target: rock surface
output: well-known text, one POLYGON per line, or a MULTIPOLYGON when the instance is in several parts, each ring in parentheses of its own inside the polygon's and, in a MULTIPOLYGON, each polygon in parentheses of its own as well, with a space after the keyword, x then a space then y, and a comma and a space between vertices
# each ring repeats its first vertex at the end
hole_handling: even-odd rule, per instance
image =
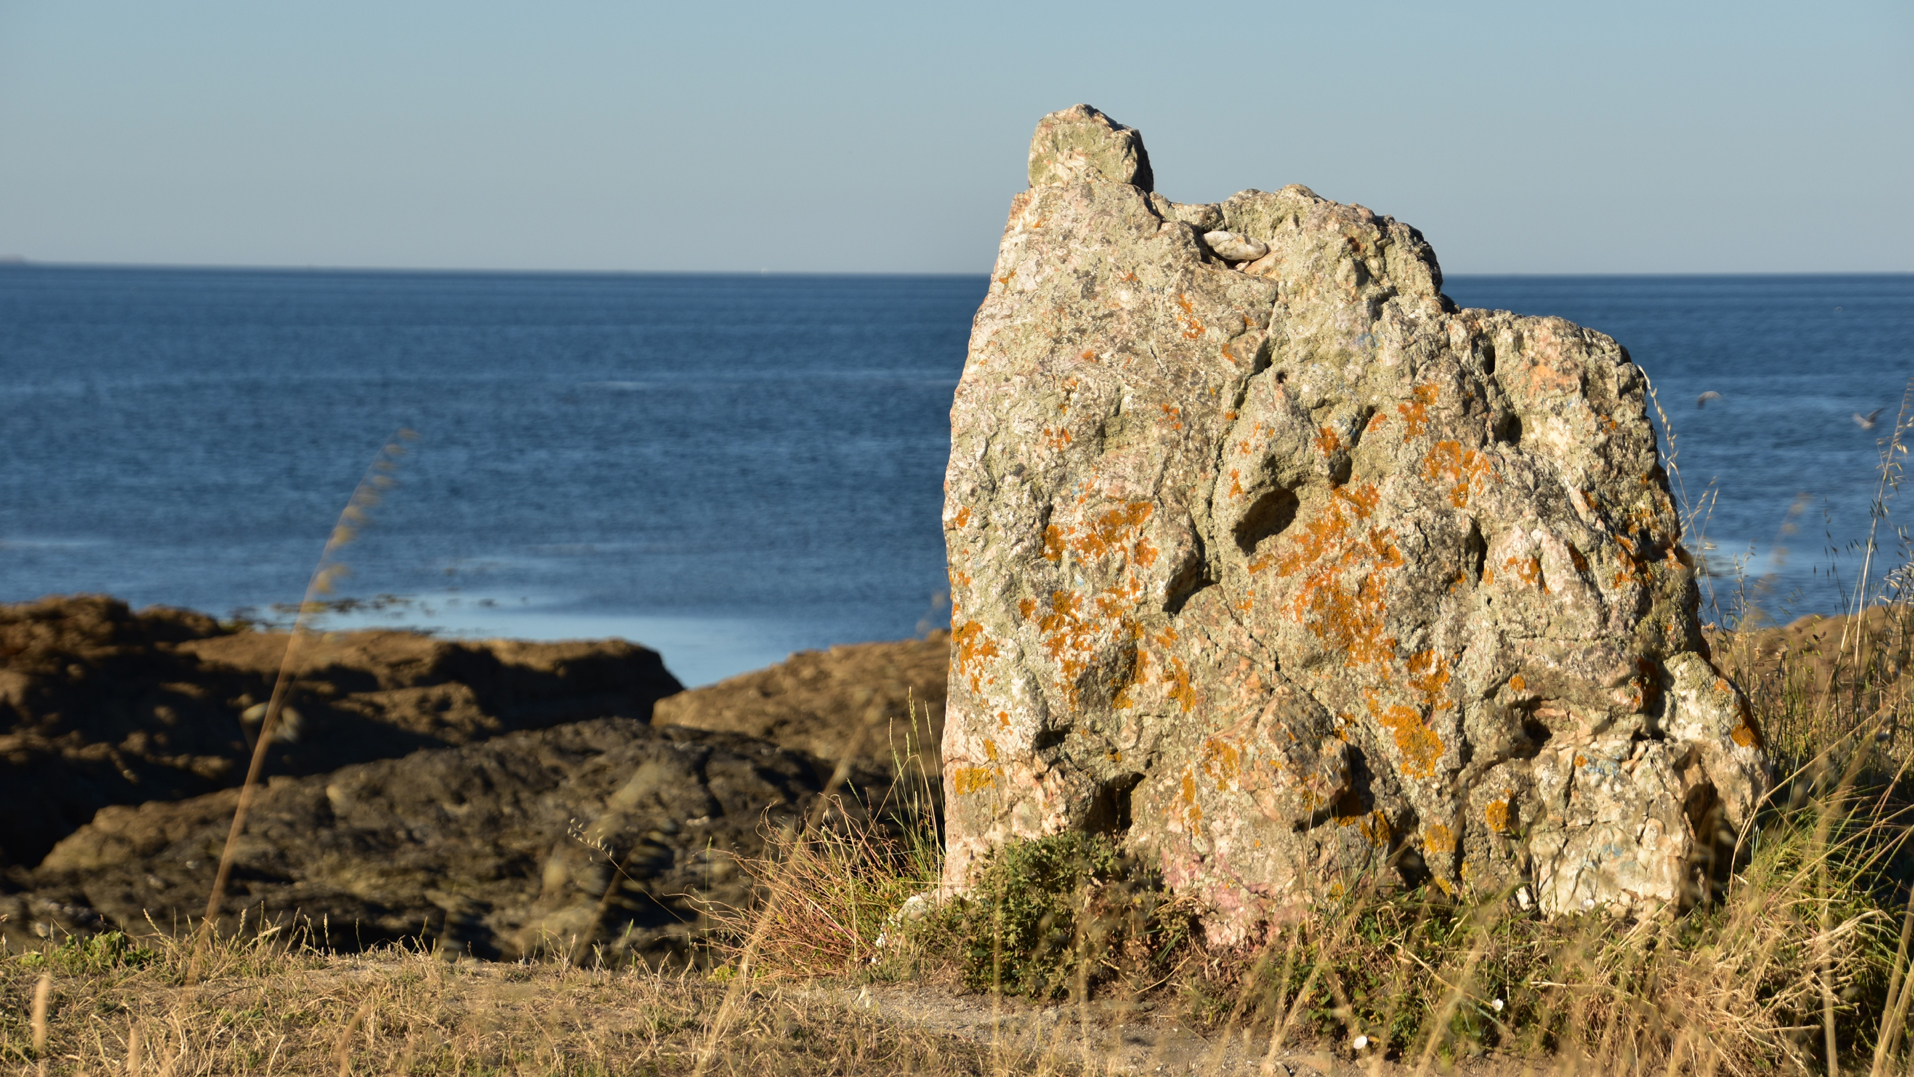
POLYGON ((894 770, 915 761, 930 776, 942 773, 937 750, 942 738, 948 672, 949 634, 938 632, 923 640, 849 645, 796 653, 783 663, 663 699, 656 706, 652 723, 747 734, 834 763, 849 758, 868 768, 894 770))
POLYGON ((1695 581, 1644 407, 1644 377, 1612 339, 1562 320, 1454 307, 1429 244, 1410 226, 1293 186, 1190 207, 1154 193, 1140 136, 1083 105, 1043 119, 1032 145, 1030 189, 1016 196, 955 400, 944 517, 953 601, 953 656, 944 751, 950 851, 946 883, 961 888, 976 857, 1004 839, 1081 828, 1117 831, 1208 907, 1212 936, 1239 939, 1270 913, 1375 874, 1455 890, 1528 890, 1546 910, 1644 911, 1683 899, 1722 831, 1744 825, 1769 776, 1744 697, 1711 666, 1697 623, 1695 581), (1219 231, 1267 253, 1232 266, 1203 237, 1219 231))
MULTIPOLYGON (((30 866, 105 805, 181 799, 239 783, 251 752, 244 712, 267 699, 288 640, 284 633, 229 633, 204 614, 156 608, 133 614, 122 602, 101 596, 77 596, 0 606, 0 865, 30 866)), ((620 641, 525 643, 510 641, 453 642, 405 632, 368 631, 314 637, 301 648, 290 704, 302 715, 296 734, 273 745, 267 774, 312 774, 367 760, 402 756, 422 748, 471 743, 504 732, 609 716, 648 719, 654 701, 681 689, 654 652, 620 641)))
MULTIPOLYGON (((751 894, 732 856, 759 854, 767 832, 808 812, 832 768, 810 756, 733 734, 651 728, 630 718, 606 718, 342 768, 329 775, 274 778, 255 800, 222 913, 222 926, 300 923, 320 942, 344 951, 405 938, 490 958, 512 959, 543 951, 669 958, 684 954, 697 931, 703 902, 745 905, 751 894)), ((178 802, 105 807, 91 823, 62 840, 14 894, 0 896, 0 931, 16 949, 53 932, 115 927, 137 932, 195 923, 203 911, 238 794, 227 790, 178 802)))

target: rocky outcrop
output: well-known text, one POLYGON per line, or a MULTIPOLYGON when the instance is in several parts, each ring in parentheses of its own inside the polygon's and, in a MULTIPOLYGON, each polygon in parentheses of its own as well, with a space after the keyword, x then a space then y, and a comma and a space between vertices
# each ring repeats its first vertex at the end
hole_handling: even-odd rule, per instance
MULTIPOLYGON (((710 902, 741 908, 750 901, 749 884, 733 858, 762 852, 767 834, 808 814, 833 769, 828 763, 742 736, 677 728, 655 729, 628 718, 609 718, 502 736, 479 743, 342 768, 329 775, 274 778, 255 800, 222 911, 223 930, 285 924, 313 933, 313 941, 343 951, 404 939, 485 957, 512 959, 538 953, 670 960, 688 952, 710 902)), ((107 807, 89 824, 61 841, 15 893, 0 897, 0 933, 17 949, 51 934, 118 928, 138 933, 195 924, 202 914, 233 813, 235 790, 175 802, 107 807)), ((853 778, 868 784, 880 780, 860 770, 853 778)))
POLYGON ((914 763, 930 776, 942 773, 937 751, 943 732, 949 649, 948 633, 938 632, 923 640, 834 646, 825 651, 799 651, 785 662, 661 700, 654 710, 653 723, 746 734, 835 763, 847 759, 869 768, 899 770, 914 763))
MULTIPOLYGON (((227 632, 204 614, 156 608, 133 614, 123 603, 100 595, 0 606, 0 865, 33 866, 62 838, 90 820, 101 807, 190 797, 236 784, 245 774, 254 716, 269 695, 288 641, 283 633, 227 632)), ((402 756, 423 748, 467 744, 502 733, 608 716, 648 719, 654 701, 680 689, 655 652, 620 641, 546 643, 448 641, 405 632, 373 631, 314 636, 301 647, 289 703, 298 719, 283 722, 268 760, 268 775, 313 774, 368 760, 402 756)))
POLYGON ((1377 875, 1444 888, 1517 892, 1551 910, 1641 911, 1681 900, 1720 834, 1745 824, 1768 779, 1761 741, 1742 695, 1711 666, 1697 625, 1694 576, 1644 409, 1644 377, 1613 339, 1562 320, 1454 307, 1429 244, 1407 224, 1294 187, 1181 206, 1154 192, 1141 137, 1084 105, 1044 118, 1031 148, 1030 189, 1016 196, 955 400, 944 517, 953 603, 953 657, 944 751, 950 851, 946 883, 961 888, 978 856, 1003 839, 1078 829, 1110 830, 1159 861, 1169 883, 1207 903, 1213 935, 1238 938, 1271 911, 1377 875))

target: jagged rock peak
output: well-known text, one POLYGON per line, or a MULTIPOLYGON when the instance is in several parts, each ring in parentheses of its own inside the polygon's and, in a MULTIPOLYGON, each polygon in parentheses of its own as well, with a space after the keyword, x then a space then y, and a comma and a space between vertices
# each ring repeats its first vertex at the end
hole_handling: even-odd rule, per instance
POLYGON ((1100 111, 1088 105, 1081 104, 1047 115, 1039 122, 1029 155, 1029 181, 1033 187, 1095 181, 1124 183, 1150 192, 1154 182, 1148 157, 1139 131, 1116 123, 1100 111))

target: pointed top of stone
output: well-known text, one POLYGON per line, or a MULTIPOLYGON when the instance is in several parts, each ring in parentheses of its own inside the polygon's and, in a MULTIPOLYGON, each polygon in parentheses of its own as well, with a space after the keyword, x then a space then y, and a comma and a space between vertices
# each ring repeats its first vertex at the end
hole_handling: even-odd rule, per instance
POLYGON ((1033 187, 1098 181, 1131 184, 1145 191, 1153 190, 1153 175, 1140 132, 1117 123, 1091 105, 1081 104, 1044 116, 1037 126, 1029 152, 1029 180, 1033 187))

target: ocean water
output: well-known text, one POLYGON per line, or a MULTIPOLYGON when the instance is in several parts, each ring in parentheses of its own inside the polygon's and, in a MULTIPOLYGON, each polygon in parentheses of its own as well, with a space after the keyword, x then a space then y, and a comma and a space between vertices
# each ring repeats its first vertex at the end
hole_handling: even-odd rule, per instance
MULTIPOLYGON (((377 449, 401 426, 419 432, 370 528, 345 552, 341 597, 385 600, 330 617, 329 625, 408 624, 451 633, 551 638, 621 635, 657 648, 682 680, 693 685, 779 660, 795 649, 919 634, 946 617, 939 510, 949 405, 985 277, 474 274, 87 268, 0 265, 0 602, 78 591, 271 618, 274 604, 297 602, 334 518, 377 449)), ((1879 448, 1914 369, 1914 276, 1816 277, 1456 277, 1446 289, 1461 304, 1561 315, 1616 335, 1654 379, 1675 429, 1680 477, 1691 500, 1711 490, 1710 561, 1772 579, 1762 601, 1795 613, 1839 607, 1826 549, 1849 545, 1867 530, 1879 448), (1885 407, 1872 432, 1849 418, 1885 407), (1723 396, 1697 410, 1701 391, 1723 396)))

